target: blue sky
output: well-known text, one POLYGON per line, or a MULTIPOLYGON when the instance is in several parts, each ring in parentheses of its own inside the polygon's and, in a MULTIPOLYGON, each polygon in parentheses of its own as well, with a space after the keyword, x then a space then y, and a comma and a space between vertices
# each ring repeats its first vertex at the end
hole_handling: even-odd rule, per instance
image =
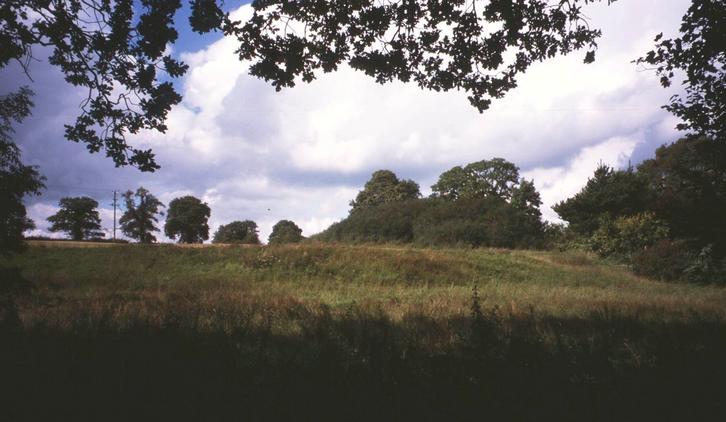
MULTIPOLYGON (((136 147, 153 148, 162 167, 155 173, 141 173, 132 168, 116 168, 104 155, 89 155, 83 146, 63 140, 63 124, 72 121, 83 93, 67 85, 58 71, 42 61, 32 65, 33 83, 11 66, 0 72, 0 92, 4 93, 29 83, 37 93, 34 115, 18 127, 16 138, 27 162, 38 165, 49 183, 42 197, 28 199, 27 208, 39 227, 33 234, 47 234, 47 217, 56 211, 60 196, 89 195, 100 201, 104 228, 112 227, 111 193, 144 186, 165 202, 188 193, 206 200, 212 209, 211 229, 234 220, 253 219, 260 225, 261 237, 266 239, 275 221, 291 218, 309 235, 348 215, 348 204, 373 171, 384 167, 419 183, 426 194, 440 173, 453 166, 495 157, 506 158, 519 166, 523 176, 534 180, 544 199, 543 214, 549 219, 557 218, 549 206, 579 191, 600 161, 619 167, 650 157, 658 145, 676 140, 675 119, 660 108, 675 91, 661 88, 654 73, 637 68, 631 61, 648 50, 656 33, 675 34, 689 0, 622 0, 611 5, 595 4, 585 8, 592 25, 604 30, 595 64, 583 65, 584 51, 535 65, 519 81, 519 86, 482 115, 470 106, 463 92, 434 93, 401 83, 379 85, 367 76, 344 67, 336 73, 322 75, 312 83, 277 92, 269 84, 251 77, 233 52, 237 43, 216 33, 201 37, 184 29, 172 51, 190 65, 190 72, 176 83, 185 100, 170 113, 167 134, 143 133, 130 140, 136 147)), ((241 2, 227 2, 227 8, 240 20, 251 13, 241 2)))

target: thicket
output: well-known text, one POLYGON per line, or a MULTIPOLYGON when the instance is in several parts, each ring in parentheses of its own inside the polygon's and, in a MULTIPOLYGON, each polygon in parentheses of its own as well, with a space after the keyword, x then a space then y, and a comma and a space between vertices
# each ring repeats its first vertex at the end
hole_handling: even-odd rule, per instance
POLYGON ((726 143, 715 139, 691 136, 657 149, 655 157, 645 161, 635 168, 615 170, 606 166, 600 166, 582 190, 574 196, 552 207, 570 226, 560 235, 560 244, 564 247, 578 247, 592 250, 601 256, 631 265, 636 273, 660 279, 705 282, 726 283, 726 143))
POLYGON ((369 242, 396 243, 411 243, 423 246, 450 246, 520 248, 535 248, 544 246, 545 242, 544 230, 539 218, 535 218, 502 199, 494 197, 452 200, 450 201, 438 198, 428 198, 389 203, 357 211, 313 238, 318 240, 336 242, 365 243, 369 242))
POLYGON ((352 208, 349 216, 313 238, 324 241, 358 243, 374 242, 391 243, 411 243, 424 246, 445 246, 523 248, 539 248, 545 245, 546 233, 539 208, 541 199, 532 182, 519 178, 519 170, 517 166, 501 158, 494 158, 454 167, 441 174, 437 183, 432 186, 432 196, 421 199, 417 184, 410 180, 401 180, 390 170, 376 170, 351 204, 352 208))

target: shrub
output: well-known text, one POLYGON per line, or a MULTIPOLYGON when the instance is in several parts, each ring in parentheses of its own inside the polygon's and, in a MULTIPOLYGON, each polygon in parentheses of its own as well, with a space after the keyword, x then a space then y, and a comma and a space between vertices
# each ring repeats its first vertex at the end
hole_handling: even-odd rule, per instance
POLYGON ((518 247, 528 248, 541 246, 543 242, 543 227, 538 218, 533 218, 500 198, 488 197, 450 201, 433 198, 396 202, 359 210, 314 237, 319 240, 356 243, 363 242, 412 243, 428 246, 462 246, 477 247, 484 246, 513 248, 518 247))
POLYGON ((614 257, 630 263, 634 256, 650 246, 668 238, 669 230, 665 223, 657 219, 653 213, 640 213, 630 216, 619 217, 614 221, 608 218, 602 218, 599 227, 591 238, 591 247, 593 251, 604 257, 614 257))
POLYGON ((684 271, 683 278, 685 281, 701 283, 713 283, 726 284, 726 257, 719 258, 714 255, 714 246, 709 244, 704 247, 696 254, 694 254, 688 266, 684 271))
POLYGON ((662 240, 643 250, 634 256, 632 264, 634 272, 639 275, 662 280, 677 280, 682 279, 686 270, 692 262, 692 254, 685 241, 678 241, 662 240))

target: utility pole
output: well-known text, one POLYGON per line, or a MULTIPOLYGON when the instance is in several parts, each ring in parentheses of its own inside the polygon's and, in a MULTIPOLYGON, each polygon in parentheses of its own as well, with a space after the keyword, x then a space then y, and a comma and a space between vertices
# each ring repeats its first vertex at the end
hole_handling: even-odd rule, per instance
POLYGON ((115 243, 116 239, 116 218, 117 198, 117 192, 115 189, 113 192, 113 205, 114 209, 113 220, 113 240, 115 243))

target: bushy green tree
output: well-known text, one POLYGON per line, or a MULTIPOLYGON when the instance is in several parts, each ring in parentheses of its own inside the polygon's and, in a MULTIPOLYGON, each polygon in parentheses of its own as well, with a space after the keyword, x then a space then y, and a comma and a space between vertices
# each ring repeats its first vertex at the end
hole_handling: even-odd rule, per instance
POLYGON ((415 182, 411 180, 399 180, 395 173, 389 170, 378 170, 373 173, 371 177, 366 183, 363 190, 360 191, 354 200, 350 202, 351 209, 351 213, 364 209, 381 205, 387 203, 404 201, 420 197, 419 185, 415 182))
POLYGON ((28 215, 22 199, 29 195, 39 195, 45 180, 34 166, 27 166, 22 163, 20 150, 13 141, 11 137, 14 132, 12 125, 21 121, 29 115, 32 104, 31 97, 34 93, 26 88, 22 88, 18 92, 0 97, 0 254, 20 251, 22 247, 23 231, 36 227, 28 215))
POLYGON ((468 164, 464 167, 457 166, 441 174, 437 183, 432 186, 433 196, 449 200, 455 200, 469 198, 482 198, 488 196, 498 197, 507 200, 511 199, 514 187, 519 182, 519 170, 517 166, 510 162, 501 158, 494 158, 490 160, 484 160, 468 164))
POLYGON ((697 239, 701 247, 713 243, 717 255, 726 255, 726 141, 694 136, 683 138, 672 144, 662 146, 656 150, 655 157, 638 165, 638 172, 647 183, 649 188, 653 192, 652 207, 658 217, 668 223, 674 237, 689 239, 697 239))
POLYGON ((121 230, 126 235, 133 239, 137 240, 141 243, 152 243, 156 241, 156 237, 152 234, 159 231, 156 223, 158 222, 157 215, 164 215, 160 210, 164 206, 156 197, 143 187, 139 187, 135 193, 130 190, 123 194, 126 210, 119 220, 121 230))
POLYGON ((228 244, 232 243, 245 244, 261 244, 258 235, 258 227, 256 223, 250 220, 245 220, 243 221, 235 221, 225 225, 221 225, 215 233, 213 239, 213 243, 217 243, 228 244))
POLYGON ((201 243, 209 238, 209 233, 208 218, 210 217, 211 211, 208 205, 197 198, 192 196, 185 196, 172 200, 169 204, 164 231, 167 237, 174 239, 178 238, 180 243, 201 243))
POLYGON ((669 229, 666 223, 660 220, 651 212, 641 213, 630 216, 621 216, 614 220, 608 219, 602 222, 591 238, 592 249, 603 257, 614 257, 628 262, 632 261, 633 257, 659 242, 669 239, 669 229))
POLYGON ((412 243, 429 246, 456 246, 477 247, 481 246, 533 248, 540 247, 543 243, 543 231, 541 226, 527 226, 524 214, 502 199, 495 197, 486 197, 449 201, 438 198, 429 198, 387 203, 376 207, 361 210, 334 224, 323 232, 314 237, 319 240, 349 243, 371 242, 390 243, 412 243))
POLYGON ((100 231, 101 227, 101 220, 97 209, 98 205, 97 201, 89 197, 68 197, 62 198, 59 202, 60 210, 55 214, 46 219, 53 224, 49 229, 52 233, 60 231, 65 232, 74 240, 82 240, 92 238, 104 237, 104 233, 100 231))
POLYGON ((650 193, 646 182, 631 168, 624 170, 616 170, 601 164, 595 171, 593 177, 589 179, 581 191, 574 196, 558 203, 552 208, 561 218, 569 223, 569 228, 579 235, 588 237, 598 229, 603 218, 615 219, 621 216, 631 215, 648 210, 650 199, 650 193))
POLYGON ((267 243, 274 244, 297 243, 303 240, 302 231, 293 221, 287 220, 279 220, 273 227, 267 243))

